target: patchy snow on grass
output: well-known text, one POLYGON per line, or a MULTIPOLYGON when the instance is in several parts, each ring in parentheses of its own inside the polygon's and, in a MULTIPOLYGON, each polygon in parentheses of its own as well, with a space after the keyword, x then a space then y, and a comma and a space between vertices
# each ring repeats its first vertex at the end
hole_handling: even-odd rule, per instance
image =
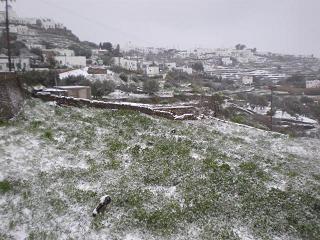
POLYGON ((157 186, 151 186, 146 189, 150 191, 155 195, 160 194, 166 196, 168 198, 177 198, 176 187, 174 186, 169 187, 157 186))
POLYGON ((174 121, 123 110, 116 111, 86 108, 61 107, 36 100, 29 100, 20 116, 0 128, 0 238, 13 239, 171 239, 272 239, 276 236, 280 239, 316 239, 320 232, 317 206, 319 202, 320 140, 305 138, 293 138, 215 119, 191 121, 174 121), (92 212, 101 197, 109 194, 112 200, 105 213, 93 218, 92 212))
POLYGON ((238 236, 241 240, 254 240, 256 239, 253 235, 249 233, 249 230, 244 227, 240 227, 234 230, 234 231, 238 236))

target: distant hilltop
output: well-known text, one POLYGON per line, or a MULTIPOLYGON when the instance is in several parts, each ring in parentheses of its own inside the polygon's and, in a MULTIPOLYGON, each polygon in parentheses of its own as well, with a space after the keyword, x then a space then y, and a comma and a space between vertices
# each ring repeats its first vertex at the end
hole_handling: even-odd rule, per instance
MULTIPOLYGON (((24 18, 20 16, 16 13, 11 5, 9 5, 8 9, 10 21, 10 34, 12 34, 17 42, 22 43, 24 47, 28 48, 29 50, 35 48, 43 49, 52 48, 68 49, 71 45, 78 45, 85 49, 89 48, 86 44, 82 44, 77 36, 73 34, 71 30, 67 29, 64 24, 59 23, 52 19, 48 18, 33 17, 31 18, 24 18)), ((5 31, 5 27, 6 15, 5 11, 0 11, 0 38, 5 31)), ((6 46, 0 44, 0 49, 2 49, 2 53, 6 54, 5 50, 6 46)), ((14 48, 16 44, 12 43, 12 47, 14 48)), ((19 55, 16 50, 15 55, 19 55)))
MULTIPOLYGON (((8 7, 10 23, 12 24, 25 25, 37 25, 37 26, 47 30, 48 29, 65 29, 65 27, 63 24, 55 22, 54 20, 47 18, 23 18, 18 16, 11 5, 8 6, 8 7)), ((5 22, 6 18, 6 14, 5 11, 0 11, 0 24, 6 23, 5 22)))

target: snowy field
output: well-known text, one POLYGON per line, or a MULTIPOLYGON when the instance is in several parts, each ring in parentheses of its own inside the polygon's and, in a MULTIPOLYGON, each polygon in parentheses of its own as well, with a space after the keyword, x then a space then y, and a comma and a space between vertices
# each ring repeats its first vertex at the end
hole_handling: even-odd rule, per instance
POLYGON ((133 112, 90 109, 64 108, 36 100, 29 100, 20 116, 15 120, 8 123, 0 123, 0 239, 124 239, 128 240, 147 239, 320 239, 320 139, 293 138, 248 127, 212 120, 177 122, 133 112), (92 211, 104 194, 110 194, 112 201, 105 214, 92 218, 92 211))

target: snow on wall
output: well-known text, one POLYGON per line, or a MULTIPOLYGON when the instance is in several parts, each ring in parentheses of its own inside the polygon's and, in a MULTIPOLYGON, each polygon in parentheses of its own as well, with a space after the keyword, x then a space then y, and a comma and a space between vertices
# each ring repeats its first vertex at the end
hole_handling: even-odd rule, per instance
POLYGON ((60 105, 66 105, 80 107, 86 106, 91 107, 109 109, 120 109, 138 111, 145 114, 163 117, 168 119, 177 120, 195 120, 196 118, 194 115, 189 113, 178 116, 170 112, 154 109, 147 105, 137 103, 121 102, 107 102, 95 100, 92 100, 76 98, 46 94, 40 92, 35 96, 41 99, 47 101, 56 101, 60 105))

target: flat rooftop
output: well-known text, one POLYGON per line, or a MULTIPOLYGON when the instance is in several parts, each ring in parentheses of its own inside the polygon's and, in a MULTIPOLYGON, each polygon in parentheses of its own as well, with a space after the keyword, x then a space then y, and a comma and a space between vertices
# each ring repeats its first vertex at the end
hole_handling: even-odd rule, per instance
POLYGON ((55 88, 64 89, 68 90, 69 89, 90 89, 90 87, 88 86, 55 86, 55 88))

